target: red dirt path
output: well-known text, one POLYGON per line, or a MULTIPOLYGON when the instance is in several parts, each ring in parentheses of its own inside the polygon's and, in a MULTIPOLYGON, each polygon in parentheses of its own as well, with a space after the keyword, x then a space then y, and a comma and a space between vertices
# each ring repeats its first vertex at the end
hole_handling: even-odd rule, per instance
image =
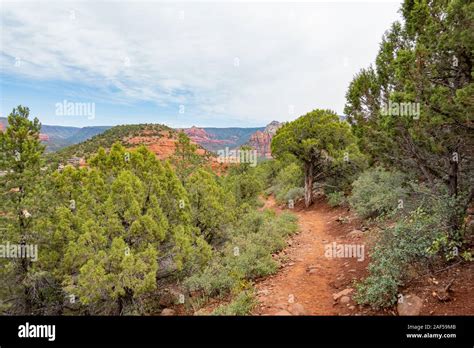
MULTIPOLYGON (((366 234, 357 238, 350 238, 347 234, 356 229, 361 229, 363 222, 357 219, 344 208, 330 208, 323 199, 318 199, 308 210, 298 204, 293 211, 297 215, 300 232, 289 240, 287 248, 274 257, 282 263, 282 267, 276 274, 256 281, 257 296, 259 303, 252 315, 328 315, 397 315, 396 306, 382 310, 375 311, 366 306, 360 306, 354 303, 350 294, 350 302, 343 304, 333 299, 333 294, 345 289, 353 288, 354 280, 360 280, 366 277, 370 251, 366 239, 370 239, 366 234), (353 258, 331 259, 324 256, 324 245, 332 242, 347 244, 365 244, 365 259, 362 263, 353 258), (346 221, 340 222, 341 216, 346 221)), ((474 262, 463 262, 458 265, 454 265, 443 271, 419 277, 400 290, 404 294, 415 294, 423 300, 423 305, 419 315, 474 315, 474 302, 471 298, 474 294, 474 262), (440 301, 435 297, 436 291, 450 283, 453 280, 449 301, 440 301)), ((279 214, 283 209, 277 205, 273 197, 268 197, 262 209, 273 209, 279 214)))
MULTIPOLYGON (((311 315, 328 315, 349 314, 355 310, 353 302, 343 305, 333 300, 333 294, 347 288, 351 287, 353 280, 365 274, 367 260, 361 262, 354 258, 332 259, 324 256, 324 245, 332 242, 352 244, 364 243, 360 240, 349 240, 346 236, 358 222, 354 219, 348 223, 342 224, 336 220, 342 216, 349 217, 347 210, 339 208, 331 208, 320 199, 308 209, 304 210, 301 206, 295 206, 294 213, 298 216, 300 232, 289 241, 289 247, 280 253, 277 257, 285 264, 277 274, 257 281, 256 287, 260 304, 255 310, 254 315, 268 315, 283 314, 293 302, 304 306, 304 314, 311 315)), ((269 197, 263 208, 273 208, 278 214, 282 209, 277 206, 273 197, 269 197)))

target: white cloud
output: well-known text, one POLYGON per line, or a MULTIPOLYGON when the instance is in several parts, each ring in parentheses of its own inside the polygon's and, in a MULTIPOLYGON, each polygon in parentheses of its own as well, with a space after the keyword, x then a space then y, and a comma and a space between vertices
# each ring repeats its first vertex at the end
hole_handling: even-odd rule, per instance
POLYGON ((287 120, 318 107, 334 109, 341 114, 347 85, 358 70, 373 62, 382 34, 397 17, 398 3, 332 3, 320 2, 293 4, 289 3, 254 3, 250 2, 220 3, 115 2, 55 2, 43 1, 41 5, 22 2, 2 2, 1 68, 3 72, 23 75, 31 79, 81 82, 98 88, 104 98, 123 102, 152 101, 161 106, 184 104, 187 111, 204 117, 227 116, 245 121, 259 119, 263 123, 274 119, 287 120), (12 63, 16 56, 23 61, 22 69, 16 69, 12 63), (295 115, 289 115, 289 105, 294 105, 295 115))

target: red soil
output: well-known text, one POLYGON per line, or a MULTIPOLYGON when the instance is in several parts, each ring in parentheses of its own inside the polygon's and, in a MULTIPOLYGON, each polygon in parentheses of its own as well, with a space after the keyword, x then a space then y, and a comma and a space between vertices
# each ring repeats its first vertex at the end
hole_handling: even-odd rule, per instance
MULTIPOLYGON (((366 278, 370 252, 369 233, 358 237, 348 236, 353 229, 361 229, 362 222, 344 208, 330 208, 322 198, 307 209, 298 204, 292 211, 298 216, 300 232, 289 240, 287 248, 274 257, 282 263, 280 271, 275 275, 257 280, 256 287, 259 304, 254 311, 253 315, 285 315, 288 311, 294 314, 295 304, 298 304, 299 314, 314 315, 397 315, 396 307, 375 311, 367 307, 357 305, 352 298, 353 292, 349 295, 350 299, 348 303, 343 304, 333 299, 333 294, 345 289, 352 288, 355 280, 360 280, 366 278), (333 242, 340 244, 365 244, 365 259, 361 262, 354 258, 326 258, 324 245, 333 242)), ((474 302, 472 298, 474 294, 474 263, 464 262, 433 274, 417 278, 400 291, 404 294, 415 294, 423 300, 423 306, 419 315, 474 315, 474 302), (449 300, 441 301, 437 296, 446 285, 451 283, 449 300)), ((270 208, 279 213, 284 209, 279 207, 271 196, 265 203, 263 209, 270 208)))

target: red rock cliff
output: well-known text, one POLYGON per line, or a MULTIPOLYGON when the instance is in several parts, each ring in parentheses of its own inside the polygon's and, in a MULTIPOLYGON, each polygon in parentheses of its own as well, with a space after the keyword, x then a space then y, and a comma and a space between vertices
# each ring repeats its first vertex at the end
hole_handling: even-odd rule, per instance
POLYGON ((270 124, 268 124, 264 130, 255 132, 250 138, 248 144, 257 151, 258 156, 261 157, 271 158, 271 141, 277 130, 281 127, 282 123, 273 120, 270 124))

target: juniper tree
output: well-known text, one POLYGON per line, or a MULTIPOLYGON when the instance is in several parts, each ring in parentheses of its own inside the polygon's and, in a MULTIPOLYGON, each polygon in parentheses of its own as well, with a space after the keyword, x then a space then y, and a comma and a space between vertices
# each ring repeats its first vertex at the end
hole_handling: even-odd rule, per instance
POLYGON ((376 60, 376 68, 361 71, 350 84, 345 111, 352 123, 356 133, 374 159, 395 165, 402 170, 418 174, 433 186, 435 181, 443 181, 453 197, 470 186, 469 173, 472 169, 472 115, 474 111, 474 86, 472 82, 474 41, 473 29, 474 21, 474 4, 469 1, 420 1, 406 0, 401 7, 403 22, 396 22, 383 37, 376 60), (417 103, 420 108, 420 115, 390 114, 381 112, 381 108, 390 103, 396 104, 417 103))
POLYGON ((363 164, 364 160, 356 144, 356 139, 352 133, 349 125, 345 121, 340 121, 338 115, 328 110, 315 110, 299 118, 282 126, 277 132, 272 141, 271 147, 273 156, 278 158, 289 153, 295 156, 303 166, 305 181, 305 207, 311 205, 313 201, 313 182, 321 181, 336 173, 335 171, 350 171, 363 164))

